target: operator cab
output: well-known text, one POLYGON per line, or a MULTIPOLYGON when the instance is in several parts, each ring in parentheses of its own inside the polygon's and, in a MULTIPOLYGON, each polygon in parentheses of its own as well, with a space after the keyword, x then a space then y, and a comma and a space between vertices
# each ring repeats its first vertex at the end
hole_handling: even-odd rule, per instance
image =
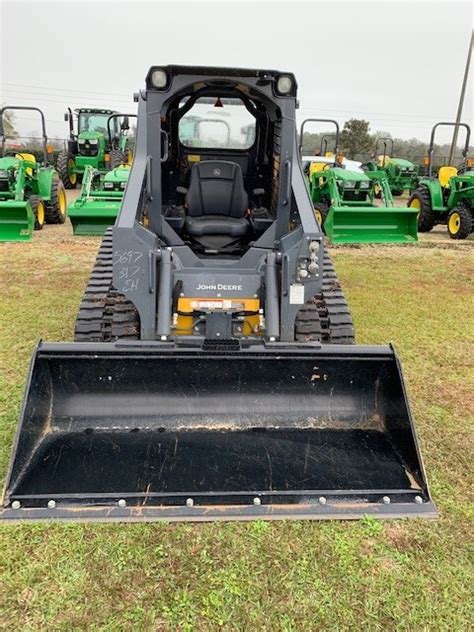
POLYGON ((181 94, 169 103, 161 122, 168 144, 168 159, 162 165, 163 216, 180 237, 200 256, 219 254, 240 256, 273 224, 275 217, 271 203, 272 191, 276 186, 272 165, 274 136, 278 115, 273 106, 271 113, 263 101, 238 84, 217 89, 213 86, 201 87, 190 86, 190 94, 181 94))

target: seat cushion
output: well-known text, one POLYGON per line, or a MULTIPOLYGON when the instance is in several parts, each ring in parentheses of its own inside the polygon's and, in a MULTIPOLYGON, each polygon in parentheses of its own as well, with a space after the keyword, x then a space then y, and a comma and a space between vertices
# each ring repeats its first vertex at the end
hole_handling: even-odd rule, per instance
POLYGON ((235 218, 218 215, 207 215, 200 217, 186 217, 186 229, 189 235, 195 236, 212 235, 229 235, 233 237, 240 237, 245 235, 249 229, 249 224, 246 218, 235 218))
POLYGON ((209 160, 194 164, 192 168, 190 182, 186 198, 186 204, 188 208, 188 216, 199 217, 206 215, 218 215, 226 217, 243 218, 248 208, 248 196, 244 188, 242 172, 240 166, 236 163, 227 161, 209 160))

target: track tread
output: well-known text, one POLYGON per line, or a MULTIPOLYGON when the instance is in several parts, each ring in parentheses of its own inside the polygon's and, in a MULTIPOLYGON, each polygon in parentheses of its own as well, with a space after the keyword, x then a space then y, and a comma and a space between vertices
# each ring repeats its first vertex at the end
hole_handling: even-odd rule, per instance
POLYGON ((355 340, 354 328, 351 315, 330 256, 326 249, 323 260, 323 275, 322 292, 311 299, 302 307, 297 316, 295 323, 295 340, 300 341, 318 341, 323 343, 342 344, 353 344, 355 340))
POLYGON ((112 228, 108 228, 104 234, 89 281, 84 293, 76 320, 74 339, 78 342, 109 342, 121 338, 138 339, 140 331, 138 313, 133 303, 112 287, 113 277, 112 228))

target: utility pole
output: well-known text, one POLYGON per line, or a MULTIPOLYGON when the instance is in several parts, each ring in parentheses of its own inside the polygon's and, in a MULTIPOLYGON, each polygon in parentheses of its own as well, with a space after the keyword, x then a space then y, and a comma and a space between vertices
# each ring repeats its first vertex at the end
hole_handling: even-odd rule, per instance
MULTIPOLYGON (((456 118, 456 123, 459 124, 462 117, 462 113, 465 94, 469 71, 472 51, 474 39, 474 31, 471 32, 471 38, 467 58, 464 74, 459 103, 456 118)), ((453 137, 451 146, 450 151, 448 164, 452 166, 457 143, 459 126, 457 124, 454 128, 453 137)))

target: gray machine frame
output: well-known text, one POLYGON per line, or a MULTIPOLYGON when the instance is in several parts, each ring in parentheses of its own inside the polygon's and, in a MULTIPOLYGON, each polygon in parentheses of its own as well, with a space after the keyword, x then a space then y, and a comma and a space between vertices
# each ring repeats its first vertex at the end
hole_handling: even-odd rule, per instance
POLYGON ((210 68, 169 66, 160 68, 166 72, 169 79, 165 89, 159 90, 152 87, 151 76, 156 67, 152 67, 147 76, 147 88, 134 97, 138 102, 138 119, 135 155, 122 206, 113 231, 113 246, 114 258, 113 283, 115 288, 133 302, 139 313, 142 340, 169 340, 172 332, 171 296, 173 288, 178 280, 183 282, 183 295, 192 297, 209 296, 209 291, 196 289, 200 287, 216 288, 217 296, 224 298, 240 296, 250 298, 257 295, 264 282, 265 298, 266 340, 294 341, 294 322, 302 303, 295 304, 291 299, 291 286, 296 283, 304 286, 304 302, 322 290, 323 235, 314 215, 312 203, 305 182, 297 145, 295 114, 296 108, 296 80, 292 74, 263 70, 233 70, 210 68), (281 137, 279 171, 279 188, 275 211, 275 221, 239 259, 199 258, 163 217, 161 184, 163 163, 168 159, 168 136, 161 126, 161 118, 171 98, 180 93, 187 95, 193 85, 227 85, 240 85, 251 94, 257 95, 269 104, 274 113, 278 112, 281 123, 281 137), (298 263, 311 258, 310 244, 317 256, 318 272, 298 280, 298 263), (277 94, 276 83, 281 74, 291 77, 293 88, 291 94, 285 96, 277 94), (293 230, 289 231, 290 213, 296 208, 301 223, 293 230), (149 227, 140 224, 138 219, 144 204, 148 205, 149 227), (281 272, 281 292, 279 291, 278 268, 281 272))

